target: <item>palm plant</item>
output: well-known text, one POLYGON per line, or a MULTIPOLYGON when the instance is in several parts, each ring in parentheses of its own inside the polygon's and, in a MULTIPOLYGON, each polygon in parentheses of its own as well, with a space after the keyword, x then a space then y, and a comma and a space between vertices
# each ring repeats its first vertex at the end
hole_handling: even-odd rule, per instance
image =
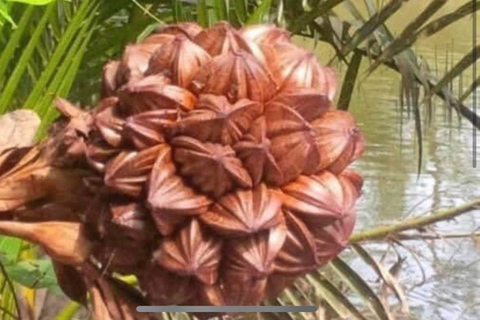
MULTIPOLYGON (((415 116, 420 156, 422 151, 422 113, 427 115, 434 95, 446 100, 445 107, 453 110, 478 127, 477 116, 464 103, 479 83, 478 79, 456 97, 449 89, 449 83, 476 61, 471 52, 459 61, 443 78, 438 79, 423 67, 411 47, 420 38, 432 35, 474 12, 478 6, 476 2, 466 3, 453 12, 433 20, 429 19, 447 2, 434 0, 408 24, 398 37, 393 36, 385 24, 402 6, 402 1, 392 0, 381 4, 366 0, 362 3, 345 0, 305 1, 274 0, 254 1, 241 0, 233 1, 177 1, 154 3, 131 1, 106 2, 85 0, 70 2, 55 2, 43 7, 8 5, 10 21, 4 21, 0 35, 0 45, 4 48, 0 55, 0 113, 22 107, 34 110, 43 119, 39 135, 43 135, 49 125, 58 115, 52 105, 55 96, 68 97, 85 105, 93 105, 98 98, 99 75, 105 62, 113 57, 120 57, 122 48, 128 43, 141 40, 160 24, 178 22, 195 21, 204 27, 209 27, 222 20, 226 20, 238 27, 250 24, 272 22, 288 28, 293 34, 327 43, 335 50, 337 63, 346 64, 347 70, 337 103, 338 109, 347 111, 362 59, 371 59, 370 73, 382 65, 399 72, 402 78, 402 95, 415 116), (334 13, 337 6, 346 6, 353 18, 344 21, 334 13), (367 7, 368 17, 363 16, 359 6, 367 7)), ((326 313, 344 318, 364 319, 371 316, 364 310, 369 309, 374 318, 390 320, 393 316, 385 302, 343 259, 337 258, 325 268, 297 281, 278 298, 265 303, 272 304, 302 304, 321 303, 326 313), (349 288, 363 299, 360 304, 343 291, 342 287, 349 288)), ((422 219, 401 222, 397 225, 362 231, 351 238, 354 252, 367 262, 394 293, 406 312, 405 294, 393 275, 379 264, 358 243, 362 241, 401 237, 401 232, 436 222, 465 212, 477 206, 475 202, 461 207, 437 213, 422 219)), ((34 264, 37 273, 53 272, 53 268, 33 257, 34 251, 21 249, 24 244, 5 237, 11 255, 1 262, 5 265, 1 306, 7 317, 15 318, 16 312, 13 285, 9 279, 18 279, 11 270, 26 270, 34 264)), ((47 286, 51 284, 23 281, 24 285, 47 286)), ((310 318, 308 314, 296 315, 290 314, 286 316, 310 318)), ((72 306, 64 310, 67 315, 72 306)))

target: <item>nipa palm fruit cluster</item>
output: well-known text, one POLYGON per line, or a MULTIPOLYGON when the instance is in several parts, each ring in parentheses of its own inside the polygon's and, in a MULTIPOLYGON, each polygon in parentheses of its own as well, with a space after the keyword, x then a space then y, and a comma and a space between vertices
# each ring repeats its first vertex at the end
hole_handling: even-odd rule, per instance
MULTIPOLYGON (((363 141, 353 117, 347 112, 335 110, 332 104, 337 85, 334 71, 320 65, 312 53, 293 44, 287 31, 271 25, 259 25, 237 30, 224 21, 204 30, 194 23, 166 26, 141 42, 127 46, 121 60, 109 62, 104 68, 101 98, 96 107, 89 111, 81 111, 63 99, 56 102, 65 117, 55 125, 49 139, 37 150, 9 156, 28 160, 46 171, 39 175, 44 187, 21 200, 4 205, 19 220, 42 218, 45 222, 28 224, 28 228, 50 228, 56 223, 76 237, 76 248, 59 249, 32 236, 24 236, 42 244, 59 266, 72 265, 89 288, 98 288, 96 272, 136 275, 148 303, 158 305, 257 305, 265 299, 275 297, 296 278, 321 266, 339 254, 346 245, 355 223, 355 201, 360 196, 362 177, 346 167, 362 153, 363 141)), ((4 221, 0 228, 11 234, 16 222, 4 221)), ((48 241, 63 241, 58 230, 60 236, 48 241)), ((7 178, 13 169, 7 167, 7 178)))

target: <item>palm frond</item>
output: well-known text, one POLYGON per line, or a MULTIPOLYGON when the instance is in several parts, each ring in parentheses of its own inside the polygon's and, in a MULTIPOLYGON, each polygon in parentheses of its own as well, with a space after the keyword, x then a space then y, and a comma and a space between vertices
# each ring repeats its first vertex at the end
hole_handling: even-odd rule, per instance
POLYGON ((455 78, 462 74, 465 70, 477 62, 478 58, 475 53, 480 51, 480 45, 475 47, 468 53, 459 61, 458 61, 456 65, 451 68, 448 72, 441 80, 437 82, 434 88, 432 89, 433 93, 436 93, 446 86, 446 84, 450 82, 455 78))

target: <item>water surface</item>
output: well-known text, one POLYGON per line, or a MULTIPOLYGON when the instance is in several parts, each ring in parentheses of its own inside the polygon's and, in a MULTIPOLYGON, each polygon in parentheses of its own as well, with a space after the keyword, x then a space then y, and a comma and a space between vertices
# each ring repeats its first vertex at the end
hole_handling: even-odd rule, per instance
MULTIPOLYGON (((441 100, 435 99, 433 117, 429 123, 423 123, 424 147, 421 174, 417 172, 418 154, 418 143, 413 118, 406 109, 402 110, 399 101, 399 75, 383 67, 366 79, 364 74, 360 75, 361 82, 357 84, 350 110, 356 117, 365 135, 367 143, 364 158, 354 164, 365 176, 364 195, 358 205, 359 220, 357 230, 403 219, 413 215, 420 215, 480 198, 480 168, 472 168, 472 126, 466 121, 459 121, 456 114, 449 111, 441 100)), ((416 316, 422 319, 480 319, 480 263, 480 251, 471 239, 437 241, 435 245, 420 241, 411 241, 405 244, 409 250, 398 248, 399 254, 406 258, 399 278, 408 290, 409 302, 416 316), (411 257, 413 252, 419 261, 411 257)), ((472 48, 472 19, 468 17, 430 38, 422 39, 416 43, 414 49, 440 77, 444 74, 446 64, 450 65, 460 60, 472 48)), ((388 24, 394 34, 400 34, 406 23, 432 1, 413 0, 406 3, 388 24)), ((474 232, 480 226, 480 211, 465 215, 451 222, 437 225, 435 229, 444 232, 474 232)), ((461 79, 456 79, 452 86, 457 95, 461 87, 467 88, 472 82, 472 71, 468 70, 461 79)), ((449 1, 436 16, 449 12, 467 1, 449 1)), ((330 60, 332 50, 320 45, 317 50, 320 59, 325 62, 330 60)), ((386 252, 387 246, 371 245, 366 247, 379 256, 386 252)), ((372 281, 377 280, 360 261, 353 261, 372 281)), ((391 248, 385 262, 389 266, 396 261, 397 256, 391 248)), ((339 8, 338 13, 344 17, 348 17, 347 10, 339 8)), ((365 58, 361 69, 368 67, 369 61, 365 58)), ((471 99, 464 102, 467 106, 472 107, 471 99)), ((335 66, 340 75, 346 71, 335 66)), ((312 43, 304 42, 305 46, 312 47, 312 43)), ((422 113, 426 113, 426 107, 422 105, 422 113)))

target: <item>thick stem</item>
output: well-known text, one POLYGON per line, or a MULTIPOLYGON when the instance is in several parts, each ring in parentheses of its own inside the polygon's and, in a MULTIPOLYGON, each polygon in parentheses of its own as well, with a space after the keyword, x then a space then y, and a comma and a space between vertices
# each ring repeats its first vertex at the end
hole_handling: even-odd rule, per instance
POLYGON ((404 241, 408 241, 410 240, 414 241, 423 240, 438 240, 451 239, 480 238, 480 232, 471 233, 473 232, 463 232, 461 233, 429 233, 423 234, 425 233, 409 234, 399 234, 395 236, 396 240, 404 241))
POLYGON ((13 221, 0 221, 0 234, 5 235, 11 236, 18 237, 31 242, 37 242, 38 240, 36 236, 37 232, 33 224, 17 222, 13 221))
POLYGON ((350 243, 355 243, 376 240, 381 240, 407 230, 415 229, 436 223, 436 222, 448 220, 467 212, 480 208, 480 200, 477 200, 455 207, 433 213, 427 216, 418 217, 404 220, 394 224, 378 227, 353 234, 350 238, 350 243))
POLYGON ((86 236, 84 228, 82 224, 77 222, 62 222, 58 221, 34 223, 28 223, 12 221, 0 221, 0 234, 18 237, 43 246, 46 251, 52 258, 64 264, 77 266, 83 264, 90 255, 93 245, 86 236))

